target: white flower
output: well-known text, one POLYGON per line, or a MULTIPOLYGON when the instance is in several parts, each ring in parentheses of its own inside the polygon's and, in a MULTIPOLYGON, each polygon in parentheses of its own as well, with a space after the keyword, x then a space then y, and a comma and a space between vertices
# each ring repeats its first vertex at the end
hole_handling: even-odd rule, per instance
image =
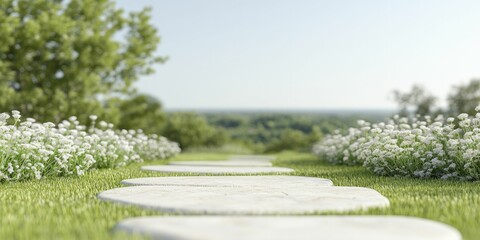
POLYGON ((476 108, 475 106, 475 111, 480 112, 480 106, 479 104, 476 108))
POLYGON ((20 119, 21 116, 19 111, 15 110, 10 111, 12 112, 12 117, 17 120, 20 119))
POLYGON ((396 118, 396 121, 390 120, 387 124, 381 123, 369 125, 374 128, 368 132, 365 126, 349 129, 347 134, 342 135, 340 130, 335 130, 335 134, 327 136, 320 142, 314 145, 313 152, 329 162, 345 164, 362 164, 374 173, 382 175, 405 176, 424 178, 436 178, 468 180, 480 179, 480 169, 474 167, 480 155, 480 113, 476 118, 470 119, 467 114, 459 114, 458 119, 460 128, 454 125, 455 118, 447 118, 445 123, 443 116, 436 117, 432 124, 430 117, 425 117, 426 121, 419 121, 420 117, 410 122, 406 119, 396 118), (460 172, 456 170, 458 162, 462 162, 462 166, 466 171, 460 172))
POLYGON ((100 127, 105 128, 108 126, 108 123, 104 121, 100 121, 99 123, 100 127))
POLYGON ((468 114, 466 113, 462 113, 460 114, 456 117, 460 120, 463 120, 467 118, 468 118, 468 114))
POLYGON ((0 113, 0 121, 5 121, 10 118, 10 115, 6 113, 0 113))
POLYGON ((47 123, 43 123, 43 126, 47 128, 51 128, 55 127, 55 124, 51 122, 45 122, 47 123))
MULTIPOLYGON (((5 120, 11 117, 6 113, 0 114, 0 159, 4 159, 3 164, 0 168, 0 181, 5 181, 29 179, 40 179, 45 176, 66 175, 84 175, 86 171, 97 168, 120 167, 132 162, 141 162, 142 158, 153 159, 165 158, 177 154, 180 150, 177 144, 155 135, 146 135, 141 131, 126 131, 122 132, 112 129, 103 130, 97 129, 86 131, 86 127, 80 124, 75 117, 70 117, 68 121, 62 121, 55 129, 55 124, 49 122, 43 123, 37 123, 34 119, 28 118, 23 122, 19 122, 20 112, 14 110, 11 115, 16 121, 9 123, 5 120)), ((107 127, 108 123, 102 123, 107 127)))

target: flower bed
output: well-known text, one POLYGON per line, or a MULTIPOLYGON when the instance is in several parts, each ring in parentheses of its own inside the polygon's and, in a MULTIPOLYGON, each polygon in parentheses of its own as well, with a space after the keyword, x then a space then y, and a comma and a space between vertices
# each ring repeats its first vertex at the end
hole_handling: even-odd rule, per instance
POLYGON ((113 125, 102 121, 96 124, 97 116, 91 116, 92 126, 88 128, 77 121, 76 117, 72 117, 56 125, 50 122, 38 123, 34 119, 28 118, 22 122, 19 111, 12 111, 12 115, 5 113, 0 113, 0 181, 5 181, 31 179, 40 179, 45 177, 75 175, 81 176, 87 171, 94 169, 122 167, 132 162, 140 162, 144 160, 161 159, 170 157, 180 152, 179 144, 169 141, 165 138, 154 135, 146 135, 140 130, 114 130, 113 125))
MULTIPOLYGON (((359 121, 359 127, 350 129, 346 134, 337 133, 325 137, 322 141, 314 145, 313 153, 334 164, 362 165, 377 174, 391 176, 404 176, 420 178, 433 178, 471 180, 480 180, 480 112, 474 117, 470 117, 466 114, 460 114, 456 119, 452 118, 445 119, 441 116, 433 119, 427 116, 422 120, 401 118, 397 116, 385 123, 372 124, 364 121, 359 121)), ((480 111, 478 106, 476 112, 480 111)))

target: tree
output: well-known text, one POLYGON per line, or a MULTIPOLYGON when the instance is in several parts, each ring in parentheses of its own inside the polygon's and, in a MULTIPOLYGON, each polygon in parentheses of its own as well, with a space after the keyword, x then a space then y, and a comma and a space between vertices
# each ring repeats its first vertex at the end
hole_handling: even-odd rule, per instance
POLYGON ((475 115, 476 113, 475 109, 480 103, 480 79, 473 79, 467 84, 454 86, 451 92, 448 97, 448 101, 449 109, 452 114, 468 113, 470 115, 475 115))
POLYGON ((318 126, 313 126, 309 135, 309 143, 312 144, 318 142, 321 138, 322 140, 323 134, 320 127, 318 126))
POLYGON ((225 132, 215 128, 207 123, 206 119, 194 113, 186 113, 178 112, 168 116, 166 125, 164 130, 163 135, 171 140, 179 143, 181 147, 185 149, 188 148, 202 146, 220 146, 224 144, 228 137, 225 132))
POLYGON ((413 108, 414 113, 423 116, 432 114, 433 107, 437 100, 437 98, 429 93, 427 91, 424 87, 418 85, 414 85, 409 92, 401 92, 398 90, 394 90, 393 93, 394 97, 394 101, 399 105, 400 109, 400 115, 405 116, 409 116, 409 110, 413 108))
POLYGON ((165 124, 165 113, 163 112, 162 105, 157 99, 151 96, 143 94, 140 94, 124 100, 121 100, 119 104, 119 109, 121 109, 119 122, 117 127, 121 129, 142 129, 145 133, 152 134, 160 134, 165 124))
POLYGON ((150 23, 150 9, 125 14, 123 10, 115 8, 113 1, 105 0, 0 0, 0 96, 0 111, 19 110, 26 116, 34 117, 43 121, 57 121, 71 115, 76 115, 85 120, 89 114, 108 115, 109 107, 108 100, 113 96, 131 93, 132 85, 140 75, 153 73, 152 64, 163 62, 165 59, 154 55, 159 39, 157 31, 150 23))
POLYGON ((244 116, 240 115, 236 115, 232 114, 233 115, 222 115, 221 117, 217 116, 208 116, 207 114, 208 120, 209 122, 217 126, 219 126, 228 129, 234 128, 238 128, 244 126, 248 124, 248 118, 244 116))
POLYGON ((279 139, 274 140, 267 144, 266 151, 269 152, 279 152, 285 150, 304 150, 309 147, 310 142, 309 141, 308 136, 301 131, 292 129, 286 129, 280 135, 279 139))

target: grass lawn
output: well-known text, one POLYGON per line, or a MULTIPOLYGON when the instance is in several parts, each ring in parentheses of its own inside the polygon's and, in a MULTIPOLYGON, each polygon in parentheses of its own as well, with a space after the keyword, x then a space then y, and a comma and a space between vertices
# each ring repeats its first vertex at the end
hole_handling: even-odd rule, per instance
MULTIPOLYGON (((124 179, 137 177, 168 176, 175 175, 140 171, 138 164, 119 169, 90 172, 85 177, 73 177, 0 184, 0 239, 100 239, 123 238, 127 236, 112 234, 111 229, 119 221, 129 217, 153 215, 161 215, 158 212, 98 201, 96 195, 102 191, 121 186, 119 182, 124 179)), ((281 153, 273 165, 295 168, 295 175, 329 178, 338 186, 359 186, 373 188, 389 198, 391 206, 385 209, 373 209, 366 211, 350 212, 356 214, 401 215, 422 217, 450 224, 461 231, 465 240, 475 240, 480 238, 480 186, 480 182, 460 182, 437 180, 423 180, 375 176, 361 167, 332 166, 318 160, 310 154, 296 153, 281 153)), ((173 160, 192 160, 199 159, 218 160, 226 157, 226 154, 208 154, 191 153, 180 155, 173 160)), ((164 163, 167 161, 158 161, 157 163, 164 163)))

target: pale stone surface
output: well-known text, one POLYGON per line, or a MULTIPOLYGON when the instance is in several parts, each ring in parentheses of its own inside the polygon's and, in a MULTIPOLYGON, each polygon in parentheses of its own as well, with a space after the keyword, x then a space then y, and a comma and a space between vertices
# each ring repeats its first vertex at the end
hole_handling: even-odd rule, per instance
POLYGON ((273 160, 277 157, 274 156, 266 155, 234 155, 230 157, 230 160, 257 160, 268 161, 273 160))
POLYGON ((144 217, 127 219, 119 223, 116 227, 116 231, 121 231, 146 235, 158 239, 181 240, 261 240, 290 240, 294 239, 311 240, 325 239, 330 240, 451 240, 461 240, 461 235, 457 230, 447 225, 429 220, 410 217, 388 216, 308 216, 286 217, 250 217, 246 216, 238 217, 199 216, 182 217, 144 217))
POLYGON ((373 207, 387 207, 390 201, 373 189, 355 187, 314 187, 282 188, 271 188, 267 186, 241 187, 234 188, 228 187, 169 186, 133 186, 109 190, 99 194, 100 199, 165 211, 194 214, 299 214, 332 211, 344 211, 362 209, 373 207))
POLYGON ((172 186, 186 186, 209 187, 252 187, 285 188, 302 188, 311 187, 313 188, 325 186, 333 186, 332 180, 312 177, 288 176, 195 176, 193 177, 159 177, 139 178, 123 180, 121 183, 127 185, 149 185, 172 186))
POLYGON ((228 161, 174 161, 169 163, 169 165, 191 166, 214 166, 239 167, 269 167, 273 165, 270 162, 261 160, 230 160, 228 161))
POLYGON ((145 166, 141 167, 142 170, 146 170, 162 172, 179 173, 188 173, 211 174, 247 174, 270 173, 286 173, 293 172, 293 169, 288 168, 274 167, 230 167, 208 166, 185 166, 163 165, 157 165, 153 166, 145 166))

